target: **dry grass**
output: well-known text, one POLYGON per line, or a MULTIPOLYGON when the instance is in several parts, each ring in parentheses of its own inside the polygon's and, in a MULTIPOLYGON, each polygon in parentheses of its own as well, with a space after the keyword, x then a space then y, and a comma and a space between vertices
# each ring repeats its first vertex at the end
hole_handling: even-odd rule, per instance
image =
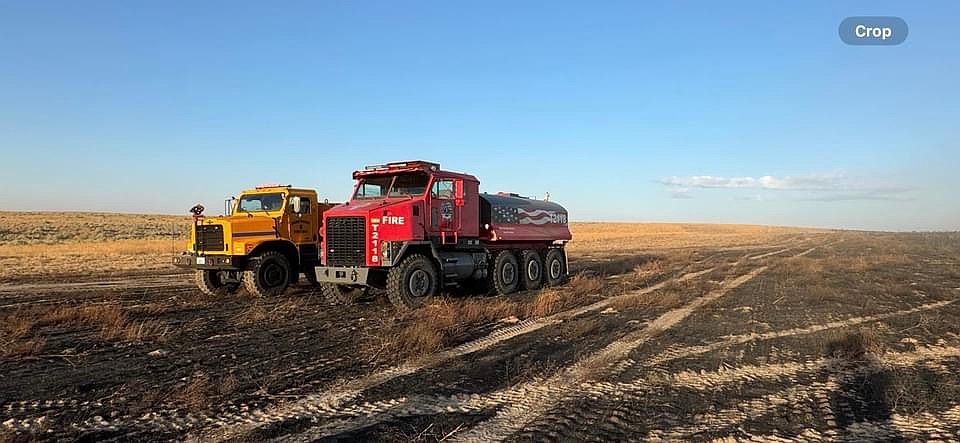
POLYGON ((652 260, 636 266, 632 270, 634 277, 640 280, 645 280, 651 277, 661 274, 663 271, 663 267, 660 260, 652 260))
POLYGON ((45 341, 41 338, 33 338, 25 339, 25 336, 29 333, 33 326, 33 322, 17 315, 6 316, 0 326, 0 359, 6 360, 30 356, 38 354, 43 348, 45 341))
POLYGON ((575 241, 570 244, 570 254, 589 252, 632 251, 648 249, 671 249, 708 246, 713 247, 724 247, 774 244, 791 236, 831 232, 826 230, 769 226, 723 224, 633 223, 574 223, 570 225, 575 241))
POLYGON ((142 240, 177 239, 184 238, 188 230, 190 218, 185 216, 132 214, 65 212, 0 212, 0 245, 22 245, 109 242, 123 240, 142 240))
POLYGON ((127 312, 131 315, 137 316, 154 317, 164 314, 170 311, 170 306, 160 303, 150 303, 138 306, 128 307, 127 312))
POLYGON ((128 214, 30 212, 0 212, 0 280, 45 277, 56 275, 140 271, 170 270, 170 256, 183 249, 189 226, 189 218, 180 216, 128 214))
POLYGON ((611 307, 619 311, 656 308, 659 309, 669 309, 682 306, 684 299, 677 291, 662 290, 638 296, 630 296, 618 298, 611 303, 611 307))
POLYGON ((541 290, 533 300, 524 304, 522 308, 522 314, 523 318, 544 317, 583 304, 584 297, 599 295, 603 286, 603 282, 600 278, 579 274, 571 278, 566 286, 555 288, 548 288, 541 290))
POLYGON ((883 270, 886 268, 907 265, 912 263, 910 257, 904 254, 885 254, 860 255, 853 257, 846 256, 840 257, 833 257, 827 260, 824 265, 833 269, 844 270, 855 272, 867 272, 873 270, 883 270))
MULTIPOLYGON (((393 334, 394 342, 390 343, 381 343, 381 347, 385 345, 389 348, 396 347, 402 348, 393 350, 411 356, 418 356, 433 352, 447 346, 453 338, 474 327, 510 317, 516 317, 520 311, 520 304, 506 299, 473 299, 452 301, 448 299, 439 299, 420 309, 407 314, 407 318, 403 319, 404 326, 393 334)), ((377 349, 378 353, 388 349, 377 349)))
POLYGON ((237 377, 230 373, 217 381, 213 380, 205 373, 199 373, 194 375, 192 379, 175 389, 170 395, 169 399, 175 403, 185 407, 192 411, 200 411, 209 408, 217 402, 222 400, 231 398, 240 388, 240 383, 237 377))
POLYGON ((403 313, 391 321, 386 321, 382 328, 375 328, 377 332, 364 338, 364 354, 368 360, 401 359, 425 355, 450 346, 462 340, 464 334, 479 327, 505 320, 515 320, 547 316, 588 302, 587 297, 597 295, 603 291, 603 280, 594 276, 576 275, 563 287, 541 289, 534 298, 516 299, 502 297, 457 299, 439 298, 420 309, 403 313))
POLYGON ((9 342, 0 342, 0 360, 8 360, 28 357, 40 354, 47 341, 42 338, 33 338, 24 340, 13 340, 9 342))
POLYGON ((265 304, 259 300, 255 300, 250 306, 239 313, 232 318, 232 323, 238 326, 249 326, 286 319, 291 317, 302 308, 302 304, 300 300, 291 298, 272 304, 269 303, 265 304))
MULTIPOLYGON (((17 279, 50 277, 56 275, 69 275, 160 271, 173 269, 169 258, 183 250, 190 223, 188 216, 127 214, 31 212, 0 212, 0 281, 17 279)), ((571 257, 590 253, 633 252, 640 250, 710 247, 733 247, 775 243, 792 236, 822 232, 818 230, 744 225, 730 225, 647 223, 572 223, 571 227, 575 240, 568 246, 571 257)), ((604 273, 628 272, 635 263, 622 270, 604 269, 604 273)))
POLYGON ((198 374, 185 384, 176 389, 171 396, 171 400, 192 410, 201 410, 210 406, 212 400, 210 394, 213 388, 209 378, 206 374, 198 374))
POLYGON ((103 304, 101 305, 63 306, 48 308, 38 308, 22 310, 9 314, 3 318, 0 327, 0 357, 7 359, 20 358, 39 354, 47 341, 41 335, 50 329, 94 329, 96 333, 95 338, 107 342, 139 343, 148 341, 155 342, 167 340, 171 330, 164 323, 153 320, 134 321, 129 319, 117 304, 103 304))
POLYGON ((813 279, 818 275, 823 273, 825 269, 825 265, 824 260, 807 257, 788 257, 780 261, 775 265, 778 270, 792 274, 798 278, 802 278, 805 280, 813 279))
POLYGON ((885 349, 882 342, 878 337, 876 332, 870 329, 862 329, 842 331, 839 337, 827 343, 826 350, 826 354, 832 357, 836 358, 852 360, 859 360, 868 355, 879 356, 883 354, 885 349))
POLYGON ((0 281, 27 278, 33 279, 54 277, 60 275, 82 275, 132 272, 167 271, 173 270, 171 263, 172 256, 179 253, 184 248, 184 242, 165 240, 122 240, 113 242, 95 243, 70 243, 50 245, 0 245, 0 281))

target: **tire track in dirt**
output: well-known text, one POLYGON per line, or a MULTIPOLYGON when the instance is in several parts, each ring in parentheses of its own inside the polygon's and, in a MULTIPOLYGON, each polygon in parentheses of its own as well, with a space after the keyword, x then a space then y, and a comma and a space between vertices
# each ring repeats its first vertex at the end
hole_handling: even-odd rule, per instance
MULTIPOLYGON (((249 410, 243 405, 228 405, 229 411, 219 411, 213 414, 197 414, 174 410, 150 412, 139 417, 121 416, 109 420, 98 417, 71 425, 77 430, 84 431, 116 430, 126 428, 183 431, 203 427, 229 428, 232 435, 251 431, 261 427, 299 417, 303 411, 325 411, 324 415, 330 415, 336 412, 340 406, 358 397, 366 390, 396 378, 412 374, 422 369, 436 365, 464 355, 483 350, 505 341, 590 312, 603 309, 616 300, 651 293, 671 283, 686 281, 710 272, 715 268, 687 273, 651 286, 614 297, 601 300, 594 304, 557 313, 547 317, 526 320, 515 325, 499 329, 479 339, 422 358, 418 360, 345 383, 321 394, 309 395, 295 402, 259 409, 249 410)), ((300 367, 285 372, 293 375, 305 373, 300 367)), ((58 407, 70 407, 71 400, 62 404, 55 402, 49 406, 58 407)), ((104 407, 101 402, 88 402, 88 407, 104 407)), ((20 423, 29 423, 37 418, 33 417, 14 421, 20 423)), ((308 365, 309 371, 314 372, 319 368, 314 365, 308 365)), ((325 360, 317 363, 321 366, 330 363, 325 360)), ((104 416, 110 417, 113 413, 107 411, 104 416)), ((291 392, 302 391, 297 388, 291 388, 291 392)))
MULTIPOLYGON (((643 393, 658 387, 665 386, 700 391, 709 391, 727 387, 732 384, 765 382, 794 381, 795 377, 806 373, 829 372, 843 373, 843 368, 850 365, 848 360, 829 357, 801 361, 760 365, 750 365, 726 368, 722 367, 713 371, 698 371, 689 369, 673 373, 658 373, 648 377, 641 377, 629 382, 589 382, 581 385, 584 392, 597 398, 603 398, 612 394, 622 394, 643 393)), ((923 362, 935 362, 950 358, 960 358, 960 346, 933 345, 921 347, 914 351, 904 352, 887 352, 882 355, 883 366, 913 366, 923 362)))
POLYGON ((788 435, 776 433, 768 434, 755 434, 748 437, 722 437, 710 441, 717 443, 725 443, 747 441, 810 442, 832 441, 841 442, 888 441, 956 441, 960 436, 960 404, 945 411, 934 413, 921 413, 908 415, 900 414, 893 414, 886 420, 870 420, 853 423, 844 428, 842 432, 821 432, 815 429, 806 429, 799 435, 788 435))
POLYGON ((846 429, 836 429, 836 412, 829 407, 829 399, 831 395, 838 399, 838 403, 844 411, 839 413, 850 416, 851 400, 861 404, 863 400, 858 393, 847 389, 853 381, 874 374, 882 372, 893 366, 911 367, 923 361, 937 360, 960 357, 960 347, 931 347, 908 353, 888 353, 883 355, 882 361, 854 362, 836 359, 822 359, 820 365, 813 368, 815 372, 822 372, 828 374, 828 380, 790 388, 738 403, 735 407, 696 416, 691 425, 677 426, 675 423, 684 418, 678 415, 662 422, 665 426, 657 430, 651 430, 645 438, 650 439, 661 438, 669 440, 685 440, 701 433, 722 428, 734 428, 748 420, 764 416, 785 406, 791 406, 794 413, 807 400, 812 400, 824 414, 829 429, 822 431, 832 439, 843 433, 846 429))
MULTIPOLYGON (((766 382, 771 378, 788 377, 803 371, 815 372, 832 371, 842 375, 837 379, 809 386, 803 386, 768 395, 766 399, 755 400, 748 403, 747 413, 740 407, 706 415, 734 425, 738 419, 754 418, 757 414, 750 414, 764 408, 773 409, 770 405, 793 404, 782 402, 781 397, 797 397, 824 392, 850 379, 884 369, 876 366, 856 367, 849 361, 830 358, 824 358, 800 363, 786 363, 774 368, 757 365, 699 375, 707 382, 698 382, 695 374, 676 374, 676 378, 640 379, 633 383, 585 382, 578 385, 576 390, 566 390, 542 380, 532 382, 491 393, 447 396, 413 396, 352 405, 337 411, 332 411, 328 418, 335 418, 300 434, 279 437, 273 441, 282 442, 307 441, 367 427, 397 417, 440 414, 453 412, 472 413, 512 404, 530 396, 569 394, 564 399, 580 396, 599 398, 643 399, 649 391, 667 386, 692 388, 706 392, 737 382, 766 382)), ((883 355, 884 366, 912 366, 925 361, 938 361, 943 359, 960 357, 960 347, 951 346, 924 347, 912 352, 888 353, 883 355)), ((613 421, 629 431, 629 417, 643 411, 629 410, 612 413, 613 421)), ((578 411, 580 418, 572 421, 597 424, 604 421, 587 411, 578 411)), ((666 436, 667 431, 654 431, 652 437, 658 434, 670 440, 676 436, 666 436)), ((682 417, 669 423, 674 427, 682 417)))
POLYGON ((760 254, 746 257, 747 259, 752 260, 757 260, 772 256, 781 254, 789 251, 793 248, 787 248, 769 252, 760 254))
POLYGON ((717 342, 706 345, 672 348, 647 361, 638 363, 644 367, 651 367, 675 360, 703 354, 719 350, 724 348, 754 341, 769 340, 821 332, 827 330, 841 328, 893 318, 941 308, 958 302, 960 299, 953 299, 926 304, 907 309, 869 316, 859 316, 837 321, 821 324, 762 333, 753 333, 731 336, 717 342))
POLYGON ((81 282, 46 283, 4 284, 0 284, 0 296, 11 294, 21 294, 25 292, 35 293, 40 292, 48 293, 91 291, 99 291, 115 289, 134 289, 191 286, 191 283, 184 274, 167 274, 156 276, 143 276, 127 279, 105 280, 81 282))
MULTIPOLYGON (((482 338, 422 358, 414 362, 391 368, 351 382, 322 394, 308 396, 292 404, 279 406, 269 414, 273 419, 267 422, 260 423, 254 428, 301 417, 309 411, 334 411, 342 405, 357 398, 365 391, 399 377, 411 375, 423 369, 435 366, 455 358, 486 349, 505 341, 554 325, 590 312, 602 310, 617 301, 648 294, 660 290, 668 284, 687 281, 708 273, 716 269, 712 267, 704 270, 687 273, 675 278, 666 280, 648 287, 622 294, 618 296, 605 298, 593 304, 560 312, 546 317, 525 320, 512 326, 499 329, 482 338)), ((234 431, 240 433, 251 432, 253 428, 241 426, 234 431)))
MULTIPOLYGON (((602 309, 617 300, 649 293, 660 289, 668 283, 688 280, 712 271, 714 268, 688 273, 652 286, 615 297, 608 298, 589 306, 573 309, 542 318, 529 320, 516 325, 498 330, 485 337, 428 357, 417 363, 398 367, 364 378, 318 397, 309 395, 302 403, 310 409, 325 405, 334 409, 339 405, 356 398, 365 390, 395 378, 413 373, 423 368, 441 363, 450 359, 485 349, 504 341, 589 312, 602 309)), ((107 420, 98 417, 74 426, 82 430, 120 429, 124 427, 170 429, 178 430, 194 428, 197 424, 229 426, 245 424, 254 429, 263 425, 291 418, 289 414, 270 414, 262 410, 247 411, 243 405, 227 405, 236 412, 219 413, 214 416, 199 415, 173 410, 150 413, 140 417, 121 416, 117 419, 107 420)), ((76 400, 61 402, 44 402, 43 407, 38 404, 28 406, 25 401, 13 408, 8 404, 8 410, 40 409, 76 406, 76 400)), ((307 365, 308 372, 314 372, 331 362, 322 362, 318 365, 307 365)), ((82 402, 86 408, 99 408, 105 406, 100 402, 82 402)), ((295 368, 288 372, 294 375, 305 373, 295 368)), ((182 278, 181 274, 163 278, 182 278)), ((104 290, 103 286, 89 290, 104 290)), ((289 410, 302 409, 296 405, 289 410)), ((105 416, 116 416, 107 411, 105 416)), ((84 283, 78 286, 96 286, 84 283)), ((19 420, 25 424, 31 419, 19 420)), ((305 389, 293 388, 293 392, 305 389)), ((116 282, 106 282, 108 286, 116 282)), ((50 285, 60 287, 64 285, 50 285)))
POLYGON ((170 296, 190 293, 197 290, 183 274, 163 274, 165 275, 131 276, 127 281, 118 279, 98 281, 51 283, 0 284, 0 309, 14 309, 25 306, 50 305, 64 304, 66 302, 81 303, 85 305, 108 304, 124 301, 116 296, 121 295, 138 295, 144 298, 155 296, 170 296))
MULTIPOLYGON (((725 283, 720 288, 694 300, 679 308, 668 311, 649 323, 641 330, 631 333, 589 357, 580 361, 546 381, 547 384, 556 384, 564 387, 562 394, 575 391, 581 380, 596 376, 626 359, 630 352, 651 338, 672 327, 688 317, 692 312, 724 295, 751 280, 766 270, 768 266, 762 266, 725 283)), ((501 441, 513 434, 560 402, 564 395, 550 395, 542 398, 530 397, 521 402, 510 405, 491 419, 479 424, 463 434, 454 437, 453 441, 501 441)), ((790 248, 756 256, 762 258, 788 252, 790 248)), ((796 257, 805 256, 819 247, 815 246, 792 256, 796 257)))
MULTIPOLYGON (((516 400, 505 403, 508 407, 492 419, 480 424, 463 435, 454 437, 454 441, 481 441, 502 440, 518 430, 554 405, 579 384, 581 379, 591 376, 626 356, 635 348, 652 337, 680 322, 696 309, 710 302, 752 279, 768 268, 763 266, 723 284, 721 288, 711 292, 679 308, 667 312, 651 322, 647 323, 644 328, 631 333, 584 360, 579 361, 551 378, 537 384, 546 386, 533 393, 527 393, 516 400)), ((338 421, 309 429, 302 433, 283 437, 277 441, 310 441, 330 435, 366 427, 392 417, 392 412, 380 412, 374 409, 366 416, 353 420, 338 421)), ((816 246, 799 253, 795 257, 806 255, 823 246, 816 246)), ((618 297, 612 297, 596 304, 606 306, 618 297)), ((712 268, 695 274, 690 278, 712 271, 712 268)), ((414 403, 413 408, 419 407, 419 403, 414 403)), ((786 251, 773 251, 779 254, 786 251)), ((647 289, 652 293, 653 287, 647 289)), ((490 401, 495 404, 502 402, 490 401)))
MULTIPOLYGON (((828 413, 823 415, 828 427, 836 427, 836 420, 830 411, 830 395, 837 395, 839 404, 849 409, 855 404, 863 404, 858 393, 843 390, 854 380, 895 367, 912 367, 922 363, 929 364, 960 357, 960 347, 935 345, 908 352, 890 352, 882 354, 882 364, 858 366, 861 362, 832 358, 826 358, 770 365, 753 365, 707 372, 682 371, 678 373, 641 378, 629 383, 597 382, 582 383, 563 400, 570 401, 585 397, 597 401, 616 399, 613 409, 605 408, 597 409, 585 408, 580 405, 555 408, 552 413, 524 427, 526 433, 521 439, 534 435, 547 435, 561 440, 591 427, 609 435, 628 435, 635 430, 637 417, 649 417, 644 410, 638 410, 627 402, 643 403, 664 390, 688 389, 713 395, 720 389, 730 389, 730 385, 779 382, 808 383, 795 378, 805 374, 804 378, 830 376, 830 380, 798 386, 739 403, 736 407, 694 416, 687 414, 676 414, 658 417, 661 428, 649 431, 644 439, 654 440, 683 441, 720 428, 736 429, 742 433, 742 423, 789 406, 805 404, 802 400, 813 398, 820 407, 825 405, 828 413), (693 424, 677 425, 684 422, 693 424)), ((837 432, 821 431, 832 439, 842 434, 843 429, 837 432)), ((924 430, 930 430, 922 422, 915 425, 924 430)), ((404 414, 395 411, 392 416, 404 414)), ((853 413, 847 411, 847 418, 853 413)))
POLYGON ((719 298, 765 271, 768 267, 762 266, 723 284, 722 287, 692 301, 684 306, 668 311, 649 323, 640 330, 630 333, 625 337, 612 343, 602 350, 573 364, 542 383, 548 386, 555 386, 556 389, 547 391, 543 394, 526 396, 520 400, 509 405, 492 418, 475 426, 464 434, 454 436, 453 441, 474 442, 501 441, 518 431, 557 404, 568 394, 576 390, 582 381, 602 373, 606 368, 627 356, 631 351, 651 338, 672 327, 683 320, 698 308, 719 298))

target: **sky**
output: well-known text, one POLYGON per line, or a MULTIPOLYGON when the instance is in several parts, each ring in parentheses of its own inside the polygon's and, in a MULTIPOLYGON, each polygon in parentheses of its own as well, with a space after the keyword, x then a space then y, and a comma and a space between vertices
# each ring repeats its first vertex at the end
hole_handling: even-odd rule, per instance
POLYGON ((65 210, 183 214, 198 201, 217 213, 226 198, 256 184, 275 182, 314 188, 331 201, 345 201, 352 190, 351 172, 368 164, 423 158, 477 176, 486 192, 507 191, 550 198, 566 207, 572 220, 743 223, 886 230, 960 230, 960 173, 960 46, 955 32, 960 3, 885 1, 753 2, 359 1, 51 2, 8 1, 0 3, 0 210, 65 210), (850 46, 839 40, 838 24, 849 16, 899 16, 910 26, 907 40, 899 46, 850 46))

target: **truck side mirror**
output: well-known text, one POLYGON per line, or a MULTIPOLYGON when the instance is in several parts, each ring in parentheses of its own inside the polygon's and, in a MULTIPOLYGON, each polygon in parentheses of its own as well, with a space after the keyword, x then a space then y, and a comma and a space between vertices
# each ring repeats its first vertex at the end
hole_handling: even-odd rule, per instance
POLYGON ((464 198, 463 179, 456 179, 454 182, 454 193, 455 205, 459 207, 464 206, 464 198))
POLYGON ((301 214, 302 208, 303 210, 302 205, 301 198, 298 196, 292 196, 290 199, 290 204, 292 208, 293 213, 297 214, 301 214))

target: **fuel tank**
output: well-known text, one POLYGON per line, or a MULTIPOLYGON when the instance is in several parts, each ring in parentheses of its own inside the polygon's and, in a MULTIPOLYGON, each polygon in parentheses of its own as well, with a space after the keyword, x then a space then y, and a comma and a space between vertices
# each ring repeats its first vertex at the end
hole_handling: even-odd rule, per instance
POLYGON ((486 194, 480 194, 481 212, 481 237, 490 242, 515 241, 532 241, 536 242, 557 241, 566 241, 572 238, 568 225, 568 214, 565 208, 554 202, 539 200, 508 193, 486 194))

